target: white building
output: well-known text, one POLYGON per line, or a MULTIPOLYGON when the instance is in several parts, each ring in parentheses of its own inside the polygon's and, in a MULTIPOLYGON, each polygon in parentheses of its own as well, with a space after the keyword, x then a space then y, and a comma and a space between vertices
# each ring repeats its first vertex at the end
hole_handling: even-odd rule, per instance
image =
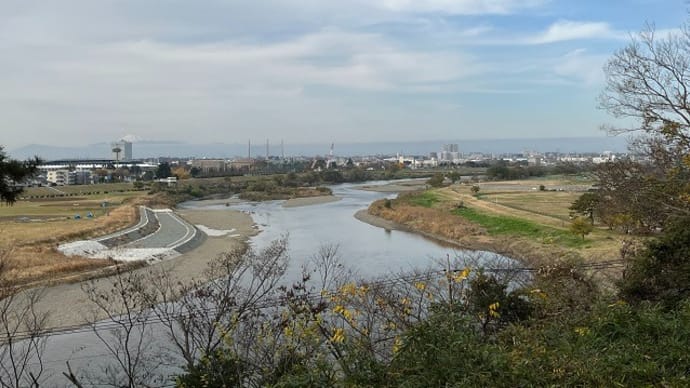
POLYGON ((62 186, 70 184, 69 179, 70 175, 68 170, 52 170, 47 172, 46 180, 50 183, 57 185, 62 186))
POLYGON ((111 144, 112 159, 118 162, 123 161, 132 161, 132 143, 128 141, 124 140, 120 140, 111 144))
POLYGON ((459 149, 458 144, 443 144, 442 149, 438 155, 439 162, 454 163, 459 162, 460 158, 459 149))

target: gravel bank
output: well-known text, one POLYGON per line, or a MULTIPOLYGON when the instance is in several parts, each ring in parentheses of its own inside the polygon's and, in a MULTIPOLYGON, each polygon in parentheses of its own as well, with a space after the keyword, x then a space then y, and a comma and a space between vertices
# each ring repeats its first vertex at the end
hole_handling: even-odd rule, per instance
POLYGON ((380 217, 369 214, 367 209, 362 209, 355 213, 354 217, 359 220, 374 226, 390 230, 399 230, 410 231, 410 228, 400 224, 385 219, 380 217))

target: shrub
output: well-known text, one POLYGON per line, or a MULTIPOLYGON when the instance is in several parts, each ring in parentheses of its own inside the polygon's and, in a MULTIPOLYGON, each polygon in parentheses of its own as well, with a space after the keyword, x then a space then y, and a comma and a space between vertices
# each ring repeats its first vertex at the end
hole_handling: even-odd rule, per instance
POLYGON ((644 249, 629 260, 622 280, 619 285, 621 296, 630 302, 636 303, 644 300, 658 302, 670 307, 674 306, 681 301, 690 297, 690 218, 682 218, 670 225, 662 236, 646 243, 644 249))
POLYGON ((426 183, 431 186, 434 187, 442 187, 443 185, 444 178, 443 174, 439 173, 435 173, 432 177, 428 179, 426 183))

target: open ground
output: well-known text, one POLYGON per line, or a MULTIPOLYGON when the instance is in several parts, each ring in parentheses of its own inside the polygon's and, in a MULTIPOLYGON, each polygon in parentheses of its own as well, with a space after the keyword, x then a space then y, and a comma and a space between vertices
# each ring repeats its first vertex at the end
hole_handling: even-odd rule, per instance
POLYGON ((60 187, 61 192, 73 194, 65 197, 51 188, 28 188, 23 196, 33 198, 18 201, 12 206, 0 205, 0 248, 6 277, 12 284, 23 285, 36 284, 46 281, 54 281, 64 276, 77 274, 112 265, 108 260, 93 260, 77 257, 67 257, 57 251, 57 245, 62 242, 99 236, 130 226, 137 222, 137 205, 143 202, 146 192, 132 191, 132 185, 97 185, 60 187))

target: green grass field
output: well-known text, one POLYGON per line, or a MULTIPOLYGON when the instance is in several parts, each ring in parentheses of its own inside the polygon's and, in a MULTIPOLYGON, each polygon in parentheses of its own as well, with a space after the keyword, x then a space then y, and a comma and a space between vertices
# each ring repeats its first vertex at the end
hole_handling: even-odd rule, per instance
POLYGON ((418 194, 410 198, 410 203, 415 205, 429 208, 434 206, 435 204, 440 202, 441 200, 436 193, 430 191, 426 191, 418 194))
POLYGON ((510 235, 531 238, 539 241, 543 243, 553 243, 571 247, 578 247, 590 243, 567 231, 542 225, 526 220, 512 217, 495 215, 489 215, 469 208, 453 209, 453 214, 460 216, 485 228, 490 235, 510 235))

